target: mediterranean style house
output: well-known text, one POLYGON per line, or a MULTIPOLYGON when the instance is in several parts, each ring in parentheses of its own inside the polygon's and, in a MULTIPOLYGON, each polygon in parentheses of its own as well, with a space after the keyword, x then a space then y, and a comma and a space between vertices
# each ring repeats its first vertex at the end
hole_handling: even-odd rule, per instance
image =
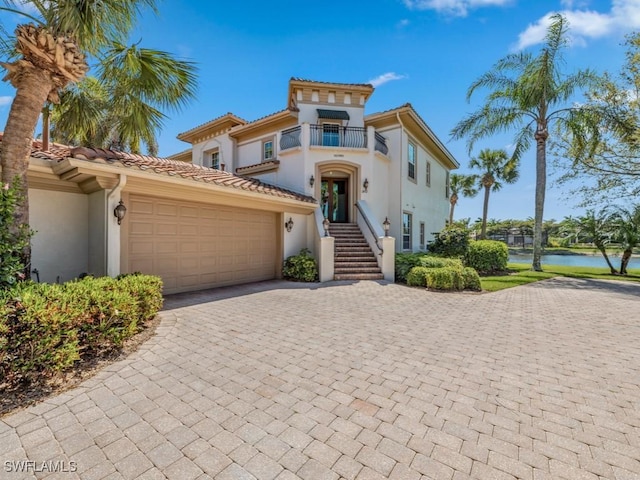
MULTIPOLYGON (((347 240, 339 224, 357 224, 377 258, 385 278, 393 279, 392 268, 383 266, 387 249, 382 247, 385 219, 389 222, 388 235, 396 240, 390 248, 392 252, 424 250, 434 234, 445 226, 449 208, 449 172, 460 165, 410 104, 378 113, 366 114, 366 104, 374 90, 373 85, 322 82, 293 78, 289 82, 286 108, 251 122, 229 113, 180 134, 178 138, 191 144, 191 148, 169 158, 226 171, 305 194, 318 200, 319 204, 315 216, 290 216, 297 232, 306 233, 306 238, 292 243, 285 255, 297 253, 294 249, 302 245, 316 251, 313 236, 321 238, 323 234, 320 224, 325 218, 330 221, 332 236, 342 244, 347 240)), ((322 261, 327 278, 367 278, 366 269, 355 275, 356 269, 342 264, 353 263, 353 255, 344 262, 333 253, 327 256, 337 269, 332 275, 330 265, 322 261)), ((387 258, 388 264, 393 265, 393 259, 387 258)))
POLYGON ((282 277, 282 261, 307 247, 318 261, 320 281, 394 278, 394 252, 423 250, 433 233, 445 227, 449 204, 448 193, 449 171, 459 165, 410 104, 379 113, 365 115, 366 104, 374 89, 371 85, 318 82, 294 78, 290 80, 285 109, 251 122, 229 113, 179 135, 192 148, 166 159, 101 149, 52 144, 46 152, 37 140, 33 144, 28 174, 31 228, 37 232, 32 240, 32 267, 36 281, 68 281, 84 273, 115 276, 122 273, 141 272, 162 276, 165 293, 175 293, 282 277))

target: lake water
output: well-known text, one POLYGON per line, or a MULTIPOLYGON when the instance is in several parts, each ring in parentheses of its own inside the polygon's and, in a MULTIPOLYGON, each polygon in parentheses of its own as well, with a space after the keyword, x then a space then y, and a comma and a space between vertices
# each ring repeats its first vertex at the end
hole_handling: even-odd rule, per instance
MULTIPOLYGON (((576 266, 599 267, 608 268, 605 260, 602 255, 542 255, 542 265, 553 265, 576 266)), ((511 254, 509 257, 509 262, 520 263, 532 263, 532 254, 511 254)), ((628 268, 640 268, 640 258, 633 256, 629 263, 628 268)), ((618 269, 620 265, 620 255, 612 256, 612 254, 609 258, 614 267, 618 269)))

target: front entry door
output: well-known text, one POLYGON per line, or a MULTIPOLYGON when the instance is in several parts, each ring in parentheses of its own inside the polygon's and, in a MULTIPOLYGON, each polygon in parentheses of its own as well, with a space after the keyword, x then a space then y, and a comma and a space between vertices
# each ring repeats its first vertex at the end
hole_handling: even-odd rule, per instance
POLYGON ((321 207, 324 215, 331 223, 345 223, 349 221, 348 216, 348 179, 343 179, 323 178, 321 185, 321 207))

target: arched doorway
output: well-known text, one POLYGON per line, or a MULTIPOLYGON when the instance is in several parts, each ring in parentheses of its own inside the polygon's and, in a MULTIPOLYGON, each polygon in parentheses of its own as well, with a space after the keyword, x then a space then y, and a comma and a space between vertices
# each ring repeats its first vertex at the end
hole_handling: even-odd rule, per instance
POLYGON ((354 204, 360 199, 356 188, 359 170, 357 165, 340 162, 328 162, 321 164, 317 164, 318 174, 321 180, 319 186, 320 190, 319 194, 320 204, 323 214, 331 223, 344 223, 355 222, 354 204))

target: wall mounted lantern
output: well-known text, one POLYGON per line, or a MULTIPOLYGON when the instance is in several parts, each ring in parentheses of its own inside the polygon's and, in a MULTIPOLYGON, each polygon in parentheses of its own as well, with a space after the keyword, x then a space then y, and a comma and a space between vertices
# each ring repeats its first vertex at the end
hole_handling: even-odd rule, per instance
POLYGON ((368 179, 366 177, 363 183, 363 192, 366 193, 367 193, 369 185, 368 179))
POLYGON ((291 231, 293 227, 294 223, 291 217, 290 218, 285 224, 284 224, 287 231, 287 232, 291 232, 291 231))
POLYGON ((120 200, 118 205, 115 207, 114 211, 114 215, 117 219, 118 226, 119 225, 120 225, 126 214, 127 209, 124 204, 122 200, 120 200))
POLYGON ((390 222, 387 216, 385 219, 382 225, 383 225, 384 233, 385 233, 385 237, 388 237, 390 226, 390 222))
POLYGON ((329 235, 330 222, 329 222, 328 218, 325 217, 322 223, 324 230, 325 237, 328 237, 329 235))
POLYGON ((315 183, 315 179, 313 174, 312 174, 309 179, 309 183, 310 187, 313 187, 315 183))

